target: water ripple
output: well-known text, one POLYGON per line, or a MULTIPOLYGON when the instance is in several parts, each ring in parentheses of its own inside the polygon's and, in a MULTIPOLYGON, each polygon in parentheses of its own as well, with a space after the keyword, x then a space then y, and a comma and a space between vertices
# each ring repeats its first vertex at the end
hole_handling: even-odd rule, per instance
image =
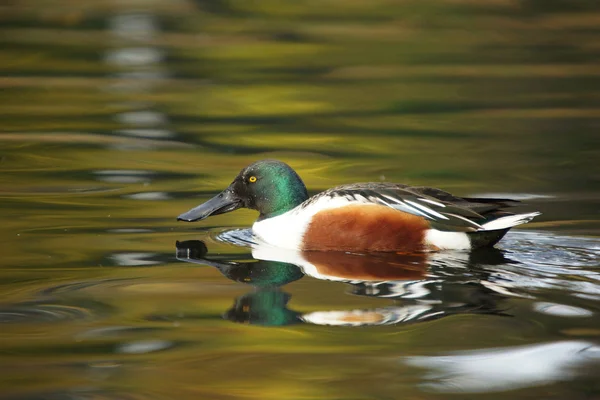
POLYGON ((131 279, 102 279, 92 281, 76 282, 52 286, 44 289, 39 292, 39 295, 44 296, 57 295, 75 292, 100 286, 104 288, 108 287, 110 288, 118 286, 123 286, 131 282, 131 279))
POLYGON ((560 235, 548 232, 522 231, 515 231, 508 234, 502 246, 509 249, 509 255, 516 260, 531 265, 542 266, 547 270, 553 272, 564 271, 565 268, 574 269, 573 267, 598 267, 600 258, 600 240, 593 238, 575 237, 560 235), (559 267, 555 269, 551 269, 551 267, 559 267))
POLYGON ((38 400, 42 399, 47 400, 137 400, 153 398, 146 394, 138 393, 126 393, 90 388, 79 388, 81 389, 73 388, 62 391, 42 392, 33 392, 35 393, 7 397, 6 400, 38 400))
POLYGON ((85 320, 92 319, 92 311, 81 307, 53 304, 20 303, 0 309, 0 324, 25 323, 47 323, 62 322, 72 320, 85 320))
POLYGON ((539 302, 534 304, 534 310, 544 314, 556 316, 567 317, 591 317, 593 314, 593 312, 583 308, 548 302, 539 302))

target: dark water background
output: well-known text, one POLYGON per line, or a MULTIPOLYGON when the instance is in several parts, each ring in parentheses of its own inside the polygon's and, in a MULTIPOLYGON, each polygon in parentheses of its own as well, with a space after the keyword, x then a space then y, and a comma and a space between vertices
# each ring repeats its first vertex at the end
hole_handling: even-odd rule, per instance
POLYGON ((591 0, 315 1, 11 0, 0 3, 0 243, 0 397, 14 399, 379 399, 495 398, 600 399, 600 230, 598 205, 600 201, 600 4, 591 0), (238 211, 193 225, 174 222, 177 215, 224 188, 245 164, 266 157, 284 160, 297 170, 313 193, 339 184, 363 181, 391 181, 439 187, 460 195, 505 195, 527 200, 522 209, 543 211, 535 221, 511 232, 496 250, 471 255, 450 254, 422 260, 328 259, 329 276, 304 276, 296 266, 253 260, 250 249, 228 243, 231 228, 249 227, 256 215, 251 211, 238 211), (370 280, 363 275, 373 264, 392 275, 370 280))

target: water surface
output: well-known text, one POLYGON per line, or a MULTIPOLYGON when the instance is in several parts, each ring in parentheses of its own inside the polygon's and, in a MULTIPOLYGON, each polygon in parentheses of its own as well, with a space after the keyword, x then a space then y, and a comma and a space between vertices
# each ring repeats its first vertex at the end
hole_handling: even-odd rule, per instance
POLYGON ((500 398, 585 399, 599 397, 600 325, 599 125, 598 6, 592 1, 335 2, 137 1, 14 1, 2 6, 0 66, 0 198, 2 213, 0 276, 0 389, 10 399, 135 398, 287 399, 500 398), (177 223, 174 217, 225 188, 243 166, 266 157, 282 159, 295 167, 312 193, 340 184, 362 181, 385 181, 438 187, 460 195, 508 196, 524 200, 518 211, 539 210, 543 215, 509 233, 495 250, 422 256, 332 255, 312 259, 314 268, 283 261, 250 247, 246 230, 257 215, 245 209, 194 224, 177 223))

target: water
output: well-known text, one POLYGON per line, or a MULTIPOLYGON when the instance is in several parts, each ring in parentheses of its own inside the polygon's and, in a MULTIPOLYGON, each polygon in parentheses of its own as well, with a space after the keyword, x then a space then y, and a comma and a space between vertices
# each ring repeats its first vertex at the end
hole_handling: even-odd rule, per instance
POLYGON ((41 4, 18 0, 2 6, 0 81, 0 198, 2 213, 0 276, 0 393, 8 399, 140 398, 283 399, 504 398, 590 399, 600 397, 599 155, 598 34, 599 7, 593 1, 397 2, 325 2, 85 1, 55 0, 41 4), (174 217, 225 188, 243 166, 266 157, 283 159, 299 172, 312 193, 347 182, 386 181, 438 187, 462 195, 498 195, 523 199, 519 211, 540 210, 544 215, 509 233, 496 250, 428 255, 424 257, 332 254, 314 258, 302 269, 271 249, 251 249, 247 230, 256 214, 245 209, 194 224, 177 223, 174 217))

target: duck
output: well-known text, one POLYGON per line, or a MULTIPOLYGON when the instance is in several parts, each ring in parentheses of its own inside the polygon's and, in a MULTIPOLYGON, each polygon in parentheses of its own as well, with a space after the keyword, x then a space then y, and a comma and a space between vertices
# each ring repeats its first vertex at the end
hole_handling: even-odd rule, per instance
POLYGON ((449 250, 471 250, 483 247, 493 247, 512 227, 532 221, 540 212, 514 213, 505 210, 519 201, 508 199, 458 197, 437 188, 382 182, 356 183, 337 186, 310 197, 302 178, 287 164, 277 160, 266 159, 255 162, 242 169, 227 188, 206 202, 178 216, 179 221, 192 222, 244 208, 259 211, 259 216, 252 226, 252 232, 256 239, 274 247, 299 251, 330 251, 363 253, 378 252, 410 253, 449 250))

